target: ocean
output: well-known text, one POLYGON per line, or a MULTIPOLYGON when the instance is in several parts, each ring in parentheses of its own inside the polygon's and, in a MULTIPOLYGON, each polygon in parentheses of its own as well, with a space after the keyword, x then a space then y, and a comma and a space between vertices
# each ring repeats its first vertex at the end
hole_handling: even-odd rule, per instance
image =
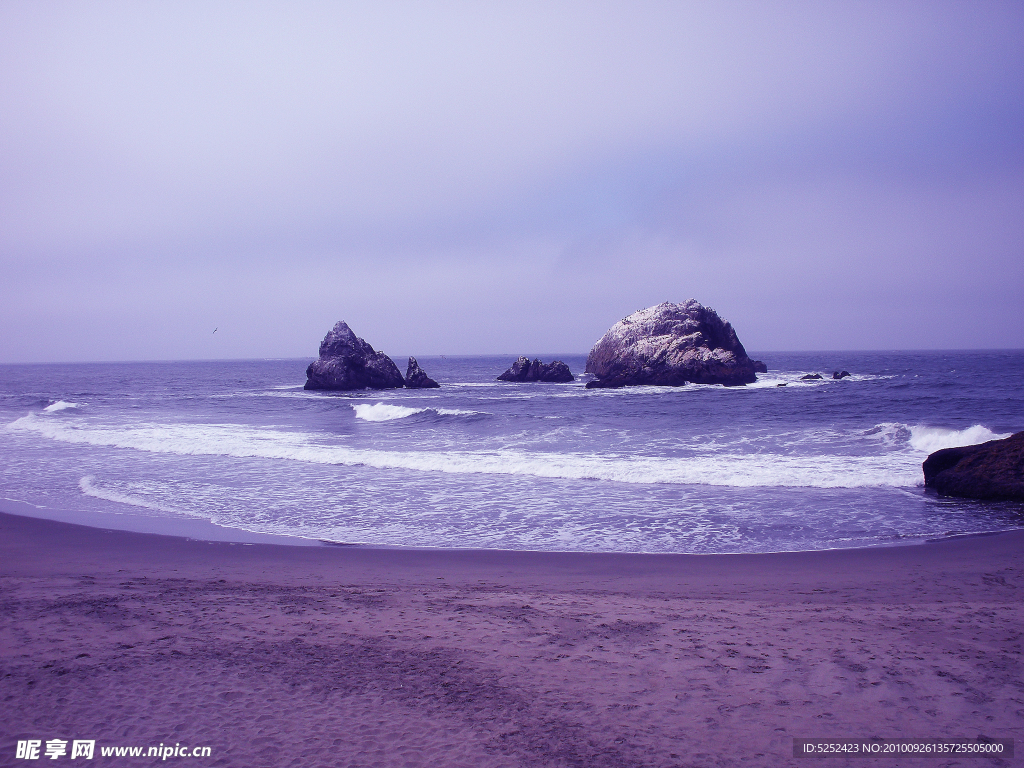
MULTIPOLYGON (((920 462, 938 448, 982 442, 1024 430, 1024 351, 753 353, 770 368, 756 384, 733 388, 705 385, 586 390, 582 380, 571 384, 512 384, 494 380, 516 356, 420 357, 419 362, 441 389, 332 393, 303 391, 306 360, 0 365, 0 498, 41 515, 143 531, 147 520, 188 531, 189 520, 237 530, 346 544, 454 548, 671 553, 730 553, 810 550, 881 545, 1024 527, 1024 504, 943 499, 924 489, 920 462), (829 378, 839 368, 853 374, 839 381, 829 378), (813 371, 827 376, 821 380, 800 380, 813 371)), ((576 375, 583 371, 585 355, 562 355, 576 375)))

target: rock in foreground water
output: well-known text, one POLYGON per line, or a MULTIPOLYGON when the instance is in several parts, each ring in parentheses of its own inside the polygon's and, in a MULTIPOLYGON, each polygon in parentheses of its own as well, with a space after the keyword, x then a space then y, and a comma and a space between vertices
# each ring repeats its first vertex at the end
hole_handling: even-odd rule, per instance
POLYGON ((367 342, 356 336, 345 322, 339 321, 320 344, 319 359, 309 365, 306 372, 307 378, 304 389, 311 390, 332 390, 383 389, 400 388, 404 386, 403 377, 394 362, 382 352, 377 352, 367 342))
POLYGON ((667 302, 639 311, 616 323, 594 346, 587 359, 586 371, 598 377, 587 384, 588 388, 652 385, 680 386, 689 383, 739 385, 756 382, 756 370, 765 370, 764 364, 749 358, 731 325, 719 317, 716 312, 692 299, 681 304, 667 302))
POLYGON ((1007 438, 970 446, 943 449, 930 454, 922 465, 926 487, 932 488, 942 495, 989 500, 1009 500, 1024 501, 1024 432, 1019 432, 1007 438))

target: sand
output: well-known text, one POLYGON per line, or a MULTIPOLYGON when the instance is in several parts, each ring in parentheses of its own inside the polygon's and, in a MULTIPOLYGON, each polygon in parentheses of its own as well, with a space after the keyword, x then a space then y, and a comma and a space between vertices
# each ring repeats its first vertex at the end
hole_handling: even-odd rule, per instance
POLYGON ((665 556, 412 550, 237 544, 99 529, 0 514, 0 656, 0 765, 40 764, 13 759, 18 739, 93 739, 98 765, 152 765, 158 758, 100 757, 100 746, 210 746, 210 757, 170 757, 163 762, 220 766, 473 766, 574 766, 1011 765, 1009 759, 793 759, 793 737, 1020 738, 1024 732, 1024 678, 1022 674, 1024 531, 911 546, 779 555, 665 556))

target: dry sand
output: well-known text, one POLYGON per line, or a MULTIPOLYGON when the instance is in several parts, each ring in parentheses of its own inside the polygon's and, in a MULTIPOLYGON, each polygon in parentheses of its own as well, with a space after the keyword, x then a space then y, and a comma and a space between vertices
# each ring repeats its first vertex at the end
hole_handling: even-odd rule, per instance
POLYGON ((892 548, 748 556, 665 556, 406 550, 230 544, 97 529, 0 514, 0 575, 2 579, 0 764, 40 764, 13 759, 17 739, 96 739, 98 765, 152 765, 156 758, 100 757, 99 746, 176 744, 211 746, 211 758, 168 758, 167 764, 250 766, 560 766, 1009 765, 988 759, 793 759, 793 737, 1021 737, 1024 732, 1024 682, 1021 669, 1024 532, 892 548))

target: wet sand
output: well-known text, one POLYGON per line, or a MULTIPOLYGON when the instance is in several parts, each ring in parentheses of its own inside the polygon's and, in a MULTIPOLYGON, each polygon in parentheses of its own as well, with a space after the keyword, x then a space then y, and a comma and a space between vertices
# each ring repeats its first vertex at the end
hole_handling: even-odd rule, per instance
POLYGON ((100 746, 210 745, 211 757, 164 760, 196 766, 560 766, 1009 765, 989 759, 793 759, 793 738, 1024 737, 1024 609, 1024 531, 913 546, 774 555, 678 556, 411 550, 235 544, 91 528, 0 513, 0 675, 0 764, 39 764, 13 759, 18 739, 95 739, 97 764, 152 765, 155 758, 100 757, 100 746))

